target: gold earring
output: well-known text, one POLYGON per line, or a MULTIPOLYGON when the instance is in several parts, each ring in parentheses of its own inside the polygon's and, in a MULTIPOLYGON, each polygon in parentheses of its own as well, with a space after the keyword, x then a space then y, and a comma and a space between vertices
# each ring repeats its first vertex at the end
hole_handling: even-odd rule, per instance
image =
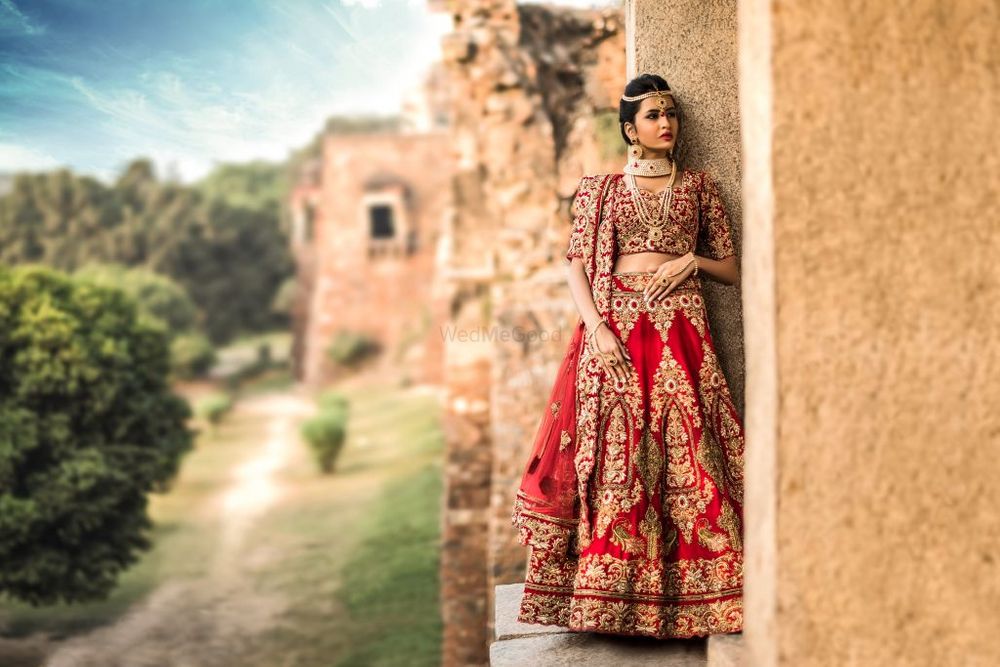
POLYGON ((642 159, 643 153, 642 147, 637 138, 632 138, 632 144, 629 148, 629 153, 630 159, 638 160, 642 159))

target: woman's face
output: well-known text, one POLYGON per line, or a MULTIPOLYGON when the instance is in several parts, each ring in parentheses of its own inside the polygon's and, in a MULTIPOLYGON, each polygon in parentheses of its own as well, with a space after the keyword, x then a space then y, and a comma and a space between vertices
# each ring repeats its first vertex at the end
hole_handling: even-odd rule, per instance
POLYGON ((678 135, 679 123, 676 109, 673 101, 669 95, 648 97, 641 101, 639 109, 632 124, 627 123, 625 129, 630 139, 637 137, 639 142, 644 148, 645 158, 666 156, 674 146, 678 135))

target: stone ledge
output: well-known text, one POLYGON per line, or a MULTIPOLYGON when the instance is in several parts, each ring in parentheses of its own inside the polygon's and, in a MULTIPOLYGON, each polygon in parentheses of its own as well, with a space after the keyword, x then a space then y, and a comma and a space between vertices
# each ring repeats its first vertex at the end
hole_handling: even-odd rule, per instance
POLYGON ((726 634, 710 636, 708 642, 708 667, 743 667, 745 663, 743 656, 743 637, 741 632, 740 634, 726 634))
MULTIPOLYGON (((591 665, 603 667, 615 664, 642 665, 656 665, 660 667, 708 667, 709 642, 704 639, 679 639, 661 640, 644 637, 623 637, 598 633, 572 632, 562 627, 519 623, 516 618, 523 591, 523 583, 496 586, 495 631, 496 639, 490 646, 490 667, 520 667, 527 665, 542 667, 561 666, 585 667, 591 665)), ((739 663, 720 663, 720 667, 734 665, 739 663)))

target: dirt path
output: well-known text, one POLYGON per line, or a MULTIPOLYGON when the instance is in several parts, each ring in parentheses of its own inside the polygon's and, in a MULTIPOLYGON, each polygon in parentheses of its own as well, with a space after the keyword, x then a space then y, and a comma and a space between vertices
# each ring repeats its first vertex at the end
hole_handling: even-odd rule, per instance
POLYGON ((253 578, 242 576, 250 568, 260 567, 274 557, 264 544, 247 544, 246 535, 256 519, 280 502, 285 491, 277 475, 287 464, 297 444, 298 424, 314 410, 312 402, 294 392, 261 395, 241 400, 228 419, 257 419, 266 424, 257 441, 246 444, 247 457, 234 463, 229 484, 216 495, 207 511, 215 514, 220 542, 205 578, 167 581, 113 624, 60 643, 45 664, 49 667, 198 667, 236 664, 233 659, 241 654, 249 638, 265 630, 285 607, 284 600, 249 589, 245 583, 253 578))

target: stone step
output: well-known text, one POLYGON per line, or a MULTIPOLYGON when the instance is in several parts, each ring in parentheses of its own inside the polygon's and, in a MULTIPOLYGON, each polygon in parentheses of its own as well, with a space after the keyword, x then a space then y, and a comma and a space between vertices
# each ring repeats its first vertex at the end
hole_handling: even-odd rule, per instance
POLYGON ((524 587, 523 583, 497 586, 495 590, 495 638, 490 647, 490 667, 550 667, 566 666, 580 667, 625 664, 630 666, 655 665, 662 667, 741 667, 740 654, 742 643, 742 635, 719 635, 705 638, 660 640, 646 637, 628 637, 597 633, 573 632, 563 627, 520 623, 516 619, 524 587))

